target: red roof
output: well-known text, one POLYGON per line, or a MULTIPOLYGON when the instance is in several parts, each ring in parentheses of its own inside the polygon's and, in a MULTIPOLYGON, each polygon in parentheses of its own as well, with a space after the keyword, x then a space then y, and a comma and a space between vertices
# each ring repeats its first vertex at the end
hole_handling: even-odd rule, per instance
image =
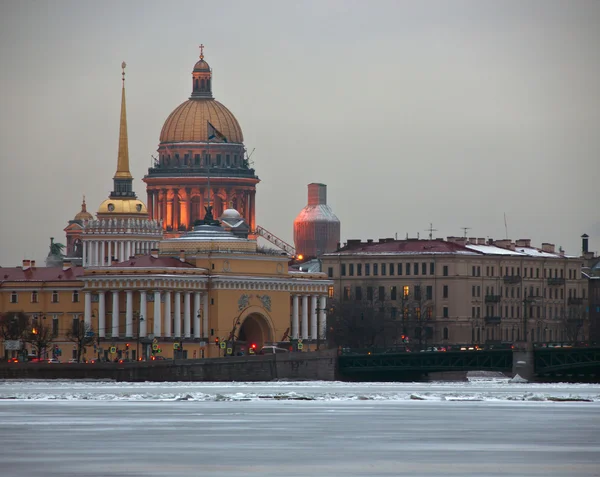
POLYGON ((371 242, 373 243, 349 240, 347 244, 338 251, 330 254, 331 255, 340 254, 344 255, 357 254, 355 253, 364 254, 374 253, 383 254, 454 254, 459 253, 473 255, 478 255, 478 253, 465 247, 455 243, 442 240, 421 240, 415 239, 403 240, 383 239, 383 242, 371 242))
POLYGON ((150 255, 145 255, 141 256, 138 256, 125 261, 113 264, 112 267, 120 268, 127 267, 134 267, 147 268, 158 267, 181 268, 196 268, 195 266, 187 262, 182 262, 180 259, 172 257, 161 257, 155 258, 150 255))
POLYGON ((22 267, 6 268, 2 267, 0 270, 0 281, 69 281, 74 280, 83 275, 83 267, 72 267, 66 271, 61 267, 36 267, 30 268, 24 271, 22 267))

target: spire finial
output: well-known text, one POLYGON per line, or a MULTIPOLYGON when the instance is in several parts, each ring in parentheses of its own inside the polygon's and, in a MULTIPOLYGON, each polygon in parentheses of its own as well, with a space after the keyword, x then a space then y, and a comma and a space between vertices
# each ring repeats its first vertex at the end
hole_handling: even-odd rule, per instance
POLYGON ((204 51, 204 45, 202 44, 199 46, 200 50, 200 59, 203 60, 204 58, 203 49, 204 51))
POLYGON ((86 206, 85 195, 83 195, 82 210, 84 212, 88 211, 86 210, 86 206))
POLYGON ((122 70, 122 76, 123 86, 124 88, 125 77, 125 73, 126 63, 127 62, 123 61, 121 66, 122 70))
POLYGON ((125 88, 124 84, 125 80, 125 72, 126 64, 123 60, 121 67, 122 69, 122 82, 123 80, 122 94, 120 124, 118 156, 117 171, 113 179, 132 179, 129 167, 128 141, 126 113, 125 88))

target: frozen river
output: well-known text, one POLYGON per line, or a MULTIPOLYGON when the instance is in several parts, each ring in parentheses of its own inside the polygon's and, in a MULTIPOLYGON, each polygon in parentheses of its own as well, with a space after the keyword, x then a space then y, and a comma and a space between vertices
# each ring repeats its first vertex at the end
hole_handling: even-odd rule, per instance
POLYGON ((57 381, 0 381, 0 476, 78 476, 288 476, 600 476, 600 385, 570 384, 521 384, 500 380, 483 380, 463 383, 393 383, 385 384, 313 382, 291 383, 129 383, 57 381))

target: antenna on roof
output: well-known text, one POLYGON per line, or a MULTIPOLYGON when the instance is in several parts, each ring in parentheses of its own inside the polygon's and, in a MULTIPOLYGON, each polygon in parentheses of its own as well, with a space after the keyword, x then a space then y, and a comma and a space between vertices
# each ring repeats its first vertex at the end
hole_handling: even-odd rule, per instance
POLYGON ((424 229, 429 232, 429 240, 432 240, 433 236, 433 232, 438 230, 434 228, 433 229, 432 223, 430 223, 430 227, 428 229, 424 229))
POLYGON ((466 238, 467 236, 467 231, 471 229, 470 227, 461 227, 461 228, 463 231, 463 237, 466 238))
POLYGON ((507 222, 506 213, 504 213, 504 219, 505 231, 506 237, 504 238, 508 239, 508 235, 507 222))

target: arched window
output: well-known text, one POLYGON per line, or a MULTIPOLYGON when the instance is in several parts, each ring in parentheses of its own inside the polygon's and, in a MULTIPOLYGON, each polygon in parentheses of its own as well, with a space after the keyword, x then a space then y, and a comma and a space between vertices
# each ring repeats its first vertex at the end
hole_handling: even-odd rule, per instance
POLYGON ((449 332, 448 334, 448 329, 446 326, 443 330, 443 338, 444 340, 448 340, 449 338, 448 339, 449 332))
POLYGON ((205 88, 205 81, 203 78, 200 83, 201 86, 200 87, 203 92, 205 88))
POLYGON ((197 91, 198 89, 198 79, 195 79, 194 82, 194 91, 197 91))

